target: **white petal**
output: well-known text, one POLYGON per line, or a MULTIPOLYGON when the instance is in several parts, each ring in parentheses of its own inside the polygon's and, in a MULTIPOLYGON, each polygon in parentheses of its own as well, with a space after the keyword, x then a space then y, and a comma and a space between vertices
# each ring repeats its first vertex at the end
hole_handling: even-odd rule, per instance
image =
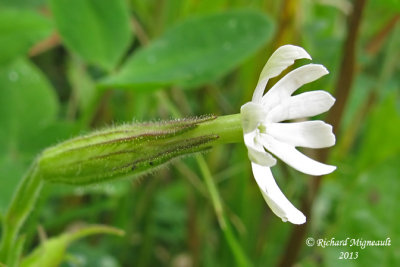
POLYGON ((303 118, 317 115, 327 111, 331 108, 335 101, 335 99, 328 92, 322 91, 312 91, 293 96, 289 98, 282 103, 271 110, 267 115, 267 121, 276 122, 300 118, 303 118))
POLYGON ((248 150, 248 156, 251 162, 253 162, 263 166, 273 166, 276 164, 276 160, 270 153, 266 152, 262 144, 256 142, 256 131, 250 133, 244 134, 244 142, 248 150))
POLYGON ((248 151, 248 155, 249 159, 252 163, 255 163, 263 166, 270 167, 274 166, 276 163, 276 159, 269 153, 265 151, 261 151, 257 149, 254 149, 254 147, 247 147, 248 151))
POLYGON ((323 175, 333 172, 336 168, 335 166, 327 165, 316 161, 306 156, 295 149, 295 147, 279 141, 270 136, 265 134, 261 134, 260 137, 262 140, 264 147, 269 151, 286 163, 299 171, 307 174, 316 176, 323 175))
POLYGON ((303 85, 311 82, 316 80, 324 75, 328 74, 327 70, 324 66, 316 64, 309 64, 300 67, 290 72, 286 75, 273 86, 262 98, 262 102, 264 106, 273 107, 286 100, 290 97, 293 92, 294 92, 303 85))
POLYGON ((301 224, 305 223, 306 219, 302 212, 296 209, 291 203, 284 195, 281 191, 276 183, 269 167, 265 167, 254 163, 252 163, 253 174, 263 196, 265 200, 273 212, 278 216, 285 222, 288 221, 294 224, 301 224))
POLYGON ((264 67, 262 71, 257 85, 253 95, 252 102, 261 102, 262 96, 264 92, 268 80, 279 75, 279 74, 289 66, 293 64, 296 59, 300 59, 304 58, 311 59, 311 56, 302 48, 297 46, 289 45, 285 45, 278 48, 271 56, 268 60, 264 67))
POLYGON ((242 106, 240 111, 243 131, 245 134, 254 131, 259 125, 261 121, 264 121, 268 114, 264 111, 264 107, 260 104, 259 104, 252 102, 248 102, 242 106))
POLYGON ((278 140, 293 146, 296 146, 312 148, 321 148, 333 146, 335 143, 335 136, 332 131, 332 126, 321 121, 305 121, 307 122, 289 123, 272 123, 267 125, 266 129, 266 133, 278 140))

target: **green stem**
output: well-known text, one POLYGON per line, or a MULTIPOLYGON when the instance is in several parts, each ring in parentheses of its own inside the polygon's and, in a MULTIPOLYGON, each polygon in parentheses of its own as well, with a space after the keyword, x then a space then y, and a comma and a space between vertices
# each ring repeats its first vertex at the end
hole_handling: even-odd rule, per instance
POLYGON ((8 255, 7 257, 8 257, 7 267, 18 267, 19 265, 20 255, 22 255, 23 247, 25 243, 25 237, 24 235, 20 235, 17 239, 14 246, 13 245, 13 250, 11 251, 12 255, 8 255))
POLYGON ((224 214, 222 203, 218 190, 215 184, 210 171, 205 160, 203 156, 199 155, 196 158, 196 159, 202 173, 208 190, 210 195, 211 199, 218 221, 223 233, 226 240, 236 260, 237 266, 251 266, 242 248, 238 242, 234 234, 230 225, 227 221, 224 214))
POLYGON ((216 119, 207 121, 200 124, 194 129, 182 135, 182 137, 188 138, 195 137, 211 135, 217 135, 219 138, 214 141, 210 142, 212 145, 232 143, 236 143, 243 142, 243 132, 241 124, 241 119, 240 114, 236 114, 232 115, 229 115, 217 117, 216 119))
POLYGON ((72 243, 72 242, 82 238, 88 236, 96 234, 112 234, 120 236, 124 236, 125 232, 113 227, 106 226, 100 225, 93 225, 80 229, 74 233, 66 234, 65 237, 68 241, 68 243, 72 243))
POLYGON ((0 261, 7 264, 15 255, 15 247, 19 231, 23 224, 35 205, 36 201, 43 184, 43 182, 38 172, 36 161, 35 161, 30 168, 28 172, 19 185, 18 189, 14 194, 12 201, 3 219, 3 232, 0 247, 0 261))

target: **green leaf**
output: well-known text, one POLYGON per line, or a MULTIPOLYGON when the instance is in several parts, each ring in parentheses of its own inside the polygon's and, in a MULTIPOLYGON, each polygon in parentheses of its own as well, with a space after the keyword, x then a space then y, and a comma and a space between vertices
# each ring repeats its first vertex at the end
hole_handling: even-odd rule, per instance
POLYGON ((271 20, 263 14, 255 11, 239 10, 198 17, 189 19, 170 29, 160 38, 147 47, 136 53, 131 57, 117 74, 105 79, 99 86, 110 86, 140 89, 146 89, 173 84, 188 87, 194 87, 216 79, 227 73, 256 51, 269 40, 273 31, 273 25, 271 20))
POLYGON ((11 197, 12 192, 29 163, 33 158, 32 153, 36 153, 44 147, 39 144, 46 144, 49 140, 55 140, 55 137, 50 138, 46 131, 51 123, 55 120, 58 110, 58 103, 52 87, 38 69, 28 61, 21 59, 5 67, 0 68, 0 167, 0 211, 4 210, 11 197))
POLYGON ((32 11, 27 10, 7 9, 0 8, 0 64, 4 64, 21 55, 26 54, 29 48, 39 40, 43 39, 51 33, 52 27, 50 22, 44 17, 32 11))
POLYGON ((36 8, 44 5, 46 1, 47 0, 2 0, 1 4, 0 2, 0 7, 2 6, 6 7, 25 8, 36 8))
POLYGON ((15 146, 21 140, 27 139, 42 129, 46 127, 55 119, 58 112, 58 102, 52 86, 38 69, 28 61, 22 59, 0 69, 0 127, 2 130, 0 134, 0 144, 5 144, 11 149, 19 149, 15 146))
POLYGON ((88 62, 99 66, 107 70, 112 70, 126 51, 132 39, 132 35, 129 23, 129 18, 128 9, 124 0, 50 0, 50 6, 55 18, 56 25, 66 46, 81 57, 88 62))
POLYGON ((71 233, 66 233, 54 238, 47 240, 38 247, 32 253, 22 260, 21 267, 45 267, 58 266, 61 264, 65 257, 67 247, 73 242, 89 235, 98 234, 112 234, 121 236, 124 234, 121 230, 114 228, 105 226, 97 225, 85 227, 75 232, 71 233))
POLYGON ((372 8, 381 7, 387 8, 388 11, 395 12, 400 10, 400 0, 385 0, 383 1, 371 1, 370 5, 371 5, 372 8))

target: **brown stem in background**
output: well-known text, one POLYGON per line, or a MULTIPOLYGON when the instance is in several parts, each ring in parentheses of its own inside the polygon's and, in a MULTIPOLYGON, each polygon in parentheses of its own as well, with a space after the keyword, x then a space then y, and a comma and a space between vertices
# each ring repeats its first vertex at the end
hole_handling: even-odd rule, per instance
MULTIPOLYGON (((381 68, 377 84, 372 87, 366 100, 361 106, 358 111, 353 117, 346 130, 346 135, 342 136, 340 146, 335 149, 339 152, 339 157, 346 155, 353 145, 361 129, 362 123, 376 103, 379 97, 379 91, 383 89, 383 85, 390 75, 387 74, 392 72, 394 67, 390 67, 391 66, 397 63, 390 63, 394 60, 389 58, 392 57, 396 58, 397 54, 386 52, 387 53, 384 57, 381 68)), ((365 49, 366 53, 368 53, 372 56, 374 56, 382 51, 387 40, 392 35, 392 31, 396 28, 396 24, 400 21, 400 15, 398 14, 384 24, 383 26, 371 39, 365 49)))
MULTIPOLYGON (((344 111, 349 95, 354 77, 355 62, 356 54, 356 47, 358 32, 361 23, 362 13, 365 6, 366 0, 355 0, 352 13, 349 18, 347 34, 343 49, 343 55, 338 78, 335 95, 336 97, 336 103, 330 111, 326 121, 333 126, 335 134, 339 133, 341 123, 344 111)), ((300 226, 295 227, 289 239, 284 253, 280 261, 279 266, 293 266, 303 246, 308 224, 304 224, 300 226)), ((302 203, 302 210, 310 222, 312 204, 317 194, 321 184, 321 177, 313 177, 311 181, 310 195, 304 197, 302 203)), ((318 157, 319 161, 324 162, 328 159, 329 153, 329 149, 319 150, 318 157)))
POLYGON ((56 33, 54 33, 47 38, 37 43, 32 47, 31 48, 28 53, 30 57, 33 57, 43 53, 59 45, 60 45, 61 39, 60 41, 60 36, 56 33))
MULTIPOLYGON (((344 44, 343 52, 343 56, 335 92, 336 100, 335 104, 330 111, 326 121, 333 126, 335 134, 338 134, 339 132, 344 110, 347 102, 354 76, 356 52, 356 46, 358 34, 358 30, 361 22, 362 12, 365 6, 366 0, 356 0, 354 4, 353 11, 349 19, 350 23, 348 25, 347 38, 344 44)), ((321 153, 320 160, 326 161, 327 157, 327 149, 325 153, 321 153)))
MULTIPOLYGON (((34 44, 30 49, 28 53, 29 57, 33 57, 43 53, 61 44, 61 39, 58 33, 59 32, 53 32, 52 34, 45 39, 44 40, 40 40, 39 42, 34 44)), ((47 17, 51 17, 52 15, 49 9, 45 8, 40 8, 42 9, 38 10, 43 16, 47 17)))
POLYGON ((279 47, 289 42, 294 44, 296 43, 293 37, 295 33, 293 29, 295 26, 295 21, 297 8, 299 3, 295 0, 284 0, 282 3, 281 12, 279 20, 279 24, 277 32, 274 38, 273 47, 272 51, 275 51, 279 47))
POLYGON ((366 51, 367 53, 372 55, 377 53, 377 51, 379 51, 387 37, 391 32, 396 25, 399 20, 400 22, 400 15, 398 14, 388 21, 388 22, 371 40, 367 45, 366 47, 366 51))
POLYGON ((144 46, 148 45, 150 41, 148 36, 140 22, 133 16, 131 16, 131 24, 138 39, 141 45, 144 46))
POLYGON ((98 126, 105 122, 111 123, 112 119, 109 113, 108 105, 112 96, 112 92, 111 90, 107 90, 99 96, 98 100, 96 100, 97 105, 95 108, 94 113, 90 119, 89 117, 89 121, 88 123, 91 128, 97 127, 98 126))

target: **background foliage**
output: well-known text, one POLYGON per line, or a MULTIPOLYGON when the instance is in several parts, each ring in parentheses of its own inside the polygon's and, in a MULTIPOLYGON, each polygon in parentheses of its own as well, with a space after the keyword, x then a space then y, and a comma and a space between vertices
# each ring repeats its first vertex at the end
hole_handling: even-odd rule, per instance
POLYGON ((239 253, 255 266, 269 266, 297 263, 301 266, 398 266, 400 262, 400 232, 396 223, 399 219, 400 173, 400 105, 399 98, 400 68, 398 62, 400 55, 400 3, 396 0, 317 1, 307 0, 254 1, 138 0, 3 0, 0 4, 0 219, 7 206, 18 182, 37 154, 46 147, 81 133, 115 123, 172 118, 210 114, 222 115, 238 113, 241 105, 249 101, 262 66, 276 47, 289 43, 303 46, 313 57, 313 61, 324 65, 331 71, 329 76, 304 87, 309 90, 322 89, 329 91, 338 98, 337 108, 327 119, 336 126, 337 144, 330 152, 327 161, 338 166, 338 170, 318 183, 315 177, 308 177, 280 164, 274 170, 276 179, 287 196, 300 208, 313 208, 304 232, 274 216, 263 200, 252 177, 245 147, 241 144, 217 147, 205 155, 208 169, 217 185, 227 220, 232 227, 234 241, 224 238, 202 177, 204 172, 193 159, 185 159, 139 181, 124 181, 81 188, 47 184, 32 217, 25 225, 26 240, 25 255, 47 237, 59 236, 66 230, 82 223, 100 223, 120 228, 126 232, 124 237, 104 236, 79 240, 69 247, 62 266, 234 266, 239 253), (306 247, 304 237, 331 239, 360 238, 367 240, 392 240, 392 246, 366 248, 306 247), (338 260, 340 251, 360 252, 357 260, 338 260), (352 31, 357 22, 352 13, 362 13, 358 21, 360 28, 352 31), (343 71, 348 65, 353 71, 343 71), (239 245, 232 250, 232 242, 239 245))

